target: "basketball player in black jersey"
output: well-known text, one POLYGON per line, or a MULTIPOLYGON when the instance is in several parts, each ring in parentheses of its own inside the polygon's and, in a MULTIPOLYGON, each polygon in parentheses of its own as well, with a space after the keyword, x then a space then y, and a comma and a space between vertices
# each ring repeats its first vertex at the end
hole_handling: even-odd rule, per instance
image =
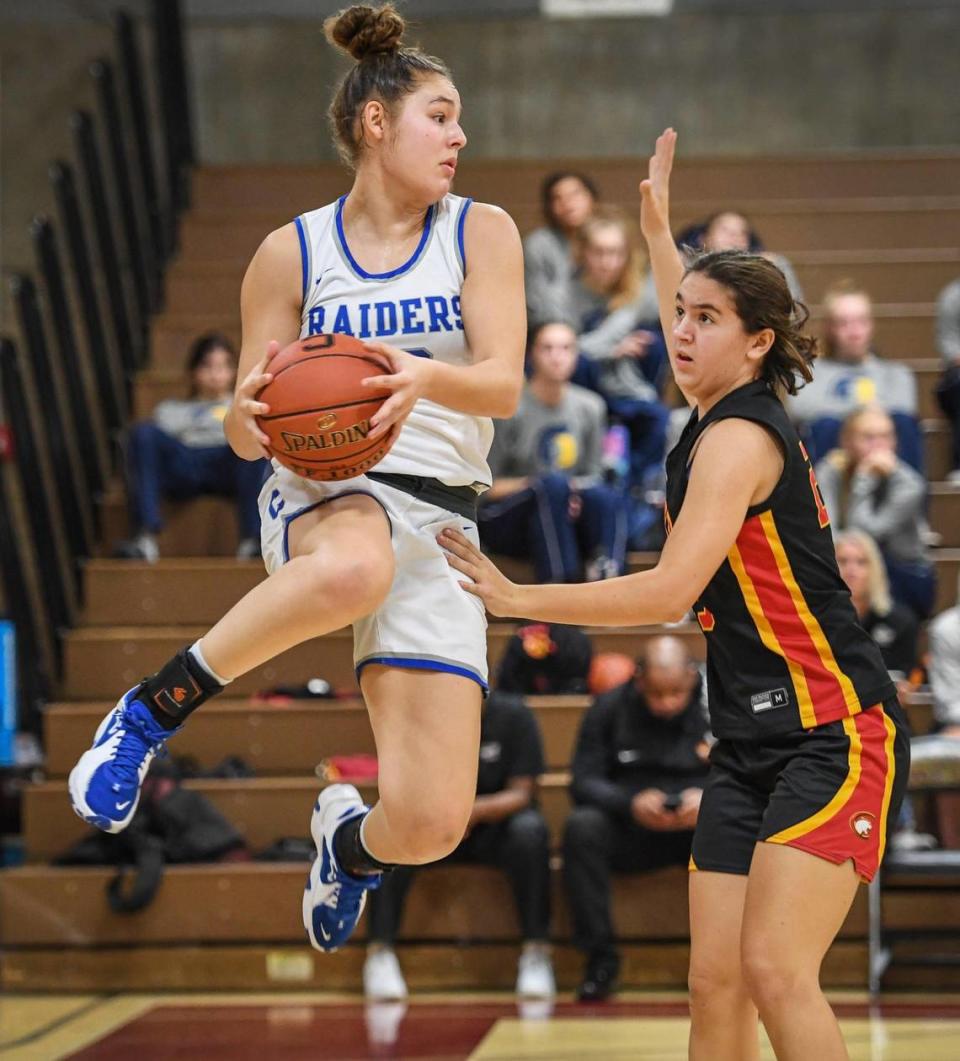
POLYGON ((835 561, 829 521, 808 457, 779 400, 810 377, 815 343, 801 333, 807 311, 793 302, 782 273, 764 257, 738 252, 709 253, 684 267, 669 231, 668 194, 676 134, 668 129, 658 140, 648 179, 641 182, 643 231, 648 242, 675 379, 694 410, 668 462, 666 521, 670 532, 656 569, 604 582, 580 585, 520 586, 511 583, 460 534, 441 536, 452 566, 473 580, 462 587, 482 597, 491 613, 562 623, 629 626, 679 620, 693 608, 706 638, 710 716, 716 742, 697 824, 691 863, 691 1057, 700 1061, 747 1061, 758 1056, 758 1011, 780 1061, 831 1061, 848 1057, 837 1022, 819 986, 819 966, 850 908, 859 883, 875 875, 907 780, 909 752, 906 728, 878 649, 861 627, 835 561))

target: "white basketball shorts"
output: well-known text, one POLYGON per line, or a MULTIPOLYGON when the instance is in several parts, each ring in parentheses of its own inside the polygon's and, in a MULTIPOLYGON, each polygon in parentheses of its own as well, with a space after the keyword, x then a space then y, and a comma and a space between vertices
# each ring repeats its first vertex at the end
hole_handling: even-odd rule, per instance
POLYGON ((395 558, 395 575, 390 591, 378 610, 354 623, 354 662, 358 678, 364 666, 373 663, 453 673, 468 677, 487 690, 486 612, 480 599, 464 591, 458 583, 464 577, 450 567, 435 537, 446 527, 456 528, 477 546, 479 540, 476 522, 388 485, 361 476, 340 482, 313 482, 281 467, 266 482, 259 497, 262 555, 269 575, 289 560, 288 537, 290 524, 298 517, 338 497, 361 494, 373 497, 382 507, 389 521, 395 558))

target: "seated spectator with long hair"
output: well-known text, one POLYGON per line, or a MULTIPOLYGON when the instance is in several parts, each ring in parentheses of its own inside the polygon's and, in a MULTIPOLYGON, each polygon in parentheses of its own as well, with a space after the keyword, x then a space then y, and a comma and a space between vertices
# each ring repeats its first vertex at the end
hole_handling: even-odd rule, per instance
POLYGON ((822 496, 835 531, 857 528, 871 535, 882 551, 894 599, 910 607, 920 620, 928 617, 932 609, 935 591, 935 574, 924 543, 928 528, 925 516, 926 480, 896 454, 896 429, 889 414, 877 406, 868 406, 849 415, 842 425, 839 446, 816 465, 816 473, 822 496))
POLYGON ((937 303, 937 344, 944 363, 944 372, 937 386, 937 397, 942 410, 950 422, 952 434, 952 451, 950 481, 960 482, 960 277, 951 283, 940 293, 937 303))
POLYGON ((571 308, 578 327, 578 342, 581 358, 575 381, 596 390, 605 399, 612 418, 626 426, 630 434, 630 481, 640 485, 646 471, 661 464, 664 452, 667 411, 659 399, 658 385, 667 352, 657 320, 656 296, 633 223, 620 211, 607 208, 598 211, 581 228, 578 235, 579 267, 571 287, 571 308))
POLYGON ((236 499, 240 541, 237 556, 244 559, 260 557, 260 524, 257 498, 268 468, 266 460, 248 461, 237 456, 225 440, 223 422, 232 399, 238 360, 230 341, 223 335, 211 333, 200 336, 191 347, 186 366, 190 387, 188 398, 162 401, 156 407, 150 420, 132 425, 127 441, 127 490, 132 538, 120 546, 118 555, 155 562, 159 555, 157 536, 163 527, 162 500, 186 500, 202 495, 228 496, 236 499))
POLYGON ((915 375, 907 365, 877 356, 874 350, 874 317, 871 297, 864 289, 850 281, 843 281, 831 287, 824 296, 825 323, 824 350, 813 366, 814 378, 785 404, 806 443, 811 459, 815 462, 836 445, 842 420, 850 413, 862 406, 876 404, 890 414, 896 426, 899 456, 918 471, 922 470, 922 442, 917 414, 917 392, 915 375))
POLYGON ((907 680, 918 661, 917 646, 918 624, 912 611, 891 598, 885 566, 876 544, 868 533, 858 529, 846 529, 835 534, 834 541, 837 561, 841 576, 847 585, 860 623, 878 646, 887 669, 898 684, 907 680))
MULTIPOLYGON (((936 616, 928 626, 929 651, 928 660, 928 673, 934 704, 934 716, 942 735, 960 739, 960 604, 955 604, 936 616)), ((960 580, 958 580, 958 599, 960 599, 960 580)))
POLYGON ((569 291, 575 268, 575 242, 577 232, 593 213, 598 197, 597 187, 587 175, 572 171, 560 171, 549 175, 543 182, 541 193, 545 225, 531 232, 524 240, 524 263, 528 324, 531 329, 550 321, 563 321, 574 323, 569 304, 569 291))
POLYGON ((727 250, 739 250, 762 254, 776 265, 784 275, 794 300, 803 301, 803 294, 798 277, 790 261, 783 255, 766 251, 758 234, 746 216, 735 210, 722 210, 713 214, 704 221, 691 226, 681 233, 677 241, 681 248, 687 247, 700 251, 709 252, 727 250))

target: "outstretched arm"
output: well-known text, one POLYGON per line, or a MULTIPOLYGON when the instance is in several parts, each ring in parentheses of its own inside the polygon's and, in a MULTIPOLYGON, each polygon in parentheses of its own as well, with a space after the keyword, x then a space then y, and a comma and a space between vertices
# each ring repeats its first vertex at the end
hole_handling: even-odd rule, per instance
POLYGON ((580 584, 518 585, 510 581, 458 531, 445 531, 438 537, 452 567, 470 579, 460 583, 466 591, 480 597, 491 614, 578 625, 621 626, 649 625, 679 620, 686 614, 725 559, 740 532, 748 507, 769 496, 782 471, 783 459, 777 444, 764 428, 752 422, 733 418, 720 421, 704 433, 691 469, 689 483, 681 511, 663 549, 657 566, 650 570, 604 581, 580 584))
MULTIPOLYGON (((656 287, 660 317, 672 369, 675 363, 673 332, 677 291, 683 275, 683 264, 671 232, 669 217, 669 183, 674 157, 677 133, 669 127, 657 139, 654 153, 650 159, 648 177, 640 182, 641 204, 641 228, 647 243, 656 287)), ((690 398, 684 393, 688 403, 692 404, 690 398)))

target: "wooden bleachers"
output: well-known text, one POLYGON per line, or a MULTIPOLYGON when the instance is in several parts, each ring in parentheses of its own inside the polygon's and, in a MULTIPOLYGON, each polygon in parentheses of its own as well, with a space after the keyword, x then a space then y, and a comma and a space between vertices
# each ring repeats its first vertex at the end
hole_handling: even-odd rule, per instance
MULTIPOLYGON (((115 696, 212 622, 264 575, 260 564, 233 561, 236 537, 232 504, 208 497, 188 506, 169 506, 159 565, 94 559, 86 568, 84 623, 66 637, 62 698, 46 712, 47 780, 30 788, 23 799, 27 866, 0 875, 0 917, 6 950, 0 963, 0 984, 25 988, 318 987, 357 988, 362 950, 352 945, 333 958, 321 958, 306 949, 299 917, 303 864, 228 864, 171 867, 154 904, 138 915, 119 917, 109 914, 102 890, 111 870, 51 868, 43 863, 81 835, 83 825, 68 809, 64 778, 115 696)), ((674 219, 679 227, 725 205, 747 211, 769 248, 786 254, 796 267, 816 318, 825 288, 849 275, 874 292, 879 349, 910 363, 918 375, 931 485, 930 518, 943 543, 936 551, 940 608, 954 602, 960 562, 960 489, 941 482, 949 468, 949 434, 931 395, 939 367, 933 336, 933 305, 940 288, 960 272, 960 152, 815 158, 681 160, 674 178, 674 219)), ((286 707, 256 706, 247 699, 256 690, 322 676, 345 688, 354 687, 349 631, 339 631, 292 651, 233 684, 228 697, 204 707, 170 749, 209 767, 228 754, 239 754, 257 770, 256 779, 191 781, 235 822, 254 851, 283 835, 305 835, 319 760, 333 754, 373 750, 369 724, 358 700, 296 702, 286 707)), ((146 416, 158 400, 180 393, 184 352, 197 333, 217 327, 238 340, 238 285, 248 258, 268 230, 346 190, 348 181, 339 166, 201 168, 194 179, 194 209, 184 222, 180 257, 167 277, 167 309, 152 325, 152 363, 135 384, 135 412, 146 416)), ((426 872, 413 888, 403 929, 403 963, 411 987, 511 987, 518 929, 504 880, 492 871, 451 867, 426 872)), ((684 872, 677 870, 615 881, 615 919, 626 940, 624 982, 638 985, 680 985, 685 977, 687 946, 684 872)), ((538 183, 558 162, 466 162, 456 190, 508 208, 524 231, 539 223, 538 183)), ((565 770, 585 702, 581 697, 536 700, 550 770, 541 799, 556 845, 568 806, 565 770)), ((825 966, 826 982, 861 987, 866 981, 866 895, 860 895, 825 966)), ((572 162, 595 175, 606 199, 636 211, 636 186, 643 160, 572 162)), ((887 922, 932 927, 956 922, 960 909, 922 901, 922 892, 898 889, 887 922)), ((573 984, 580 961, 569 946, 569 922, 555 866, 553 923, 560 985, 573 984)), ((104 547, 126 534, 123 492, 116 483, 104 501, 104 547)), ((597 649, 634 652, 649 631, 592 631, 597 649)), ((490 629, 490 661, 495 664, 512 627, 496 621, 490 629)), ((704 642, 695 625, 676 629, 701 656, 704 642)), ((656 561, 653 554, 635 554, 630 567, 637 571, 656 561)), ((911 710, 928 717, 929 704, 911 710)), ((514 564, 514 577, 530 576, 514 564)))

